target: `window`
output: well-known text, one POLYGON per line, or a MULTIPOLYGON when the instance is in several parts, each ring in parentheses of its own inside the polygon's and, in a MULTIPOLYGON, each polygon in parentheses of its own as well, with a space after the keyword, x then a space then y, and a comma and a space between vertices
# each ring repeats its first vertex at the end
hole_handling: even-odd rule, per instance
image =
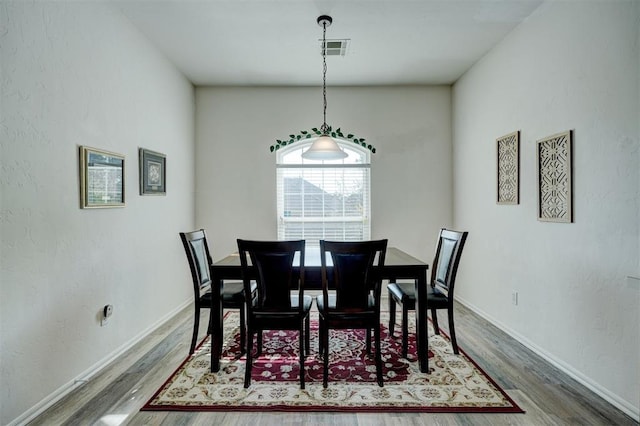
POLYGON ((370 240, 370 151, 355 144, 338 143, 349 156, 340 160, 304 160, 301 155, 312 143, 299 142, 291 146, 283 148, 277 152, 277 194, 278 236, 279 240, 306 239, 308 244, 317 244, 320 239, 344 241, 370 240))

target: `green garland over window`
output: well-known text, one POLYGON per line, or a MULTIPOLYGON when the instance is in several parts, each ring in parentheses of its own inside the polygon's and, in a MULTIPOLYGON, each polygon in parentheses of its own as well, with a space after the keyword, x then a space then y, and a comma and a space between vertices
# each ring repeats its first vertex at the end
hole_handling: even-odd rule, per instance
MULTIPOLYGON (((322 131, 317 128, 313 128, 309 131, 302 130, 299 134, 290 134, 288 139, 283 140, 277 139, 275 144, 270 146, 270 152, 274 152, 281 148, 292 144, 299 141, 318 137, 323 135, 322 131)), ((376 152, 376 148, 370 144, 365 143, 365 139, 356 137, 352 134, 344 135, 340 128, 333 130, 331 126, 328 126, 326 134, 334 138, 352 142, 370 150, 374 155, 376 152)))

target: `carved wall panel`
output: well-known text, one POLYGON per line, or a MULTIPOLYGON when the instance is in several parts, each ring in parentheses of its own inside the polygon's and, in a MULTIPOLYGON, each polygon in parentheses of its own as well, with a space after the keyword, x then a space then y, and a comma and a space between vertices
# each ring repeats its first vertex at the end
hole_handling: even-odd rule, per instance
POLYGON ((496 140, 497 144, 497 204, 519 204, 519 141, 520 137, 519 130, 501 137, 496 140))
POLYGON ((538 219, 542 221, 563 222, 569 223, 573 221, 572 199, 572 131, 566 131, 537 141, 537 166, 538 188, 538 219))

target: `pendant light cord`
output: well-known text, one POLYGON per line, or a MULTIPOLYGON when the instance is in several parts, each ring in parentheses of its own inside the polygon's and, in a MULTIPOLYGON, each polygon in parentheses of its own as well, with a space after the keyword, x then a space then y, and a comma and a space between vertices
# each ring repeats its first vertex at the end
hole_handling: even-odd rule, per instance
POLYGON ((327 71, 326 56, 326 28, 327 24, 326 21, 323 21, 323 40, 322 45, 323 67, 323 108, 324 106, 323 113, 323 124, 321 130, 324 135, 328 134, 328 126, 326 120, 327 103, 326 90, 326 75, 327 71))

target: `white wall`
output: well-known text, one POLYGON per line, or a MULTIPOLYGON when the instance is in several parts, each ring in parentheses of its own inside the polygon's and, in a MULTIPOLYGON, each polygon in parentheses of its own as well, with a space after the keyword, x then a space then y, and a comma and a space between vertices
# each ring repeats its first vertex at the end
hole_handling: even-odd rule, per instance
POLYGON ((625 277, 639 275, 639 81, 640 77, 638 32, 640 3, 633 1, 547 2, 455 84, 453 92, 454 142, 454 221, 457 228, 471 231, 460 270, 458 295, 462 300, 638 418, 640 395, 639 349, 640 293, 637 281, 625 277), (535 142, 543 137, 570 129, 574 131, 574 224, 540 223, 536 215, 535 142), (496 182, 495 139, 514 130, 521 130, 521 203, 516 206, 496 206, 496 182), (519 305, 511 304, 511 291, 519 292, 519 305))
MULTIPOLYGON (((377 153, 372 155, 372 238, 389 238, 389 246, 397 246, 422 259, 431 261, 437 230, 443 226, 450 226, 452 221, 452 201, 450 87, 382 87, 336 88, 328 87, 327 92, 328 105, 327 122, 364 138, 376 147, 377 153)), ((276 184, 275 155, 269 151, 270 144, 290 134, 322 124, 322 88, 196 88, 196 194, 196 224, 207 229, 214 258, 219 258, 236 249, 236 238, 276 238, 276 184)))
POLYGON ((2 92, 0 174, 1 195, 0 236, 0 425, 25 418, 72 386, 74 379, 83 377, 192 299, 189 273, 177 232, 193 227, 194 90, 191 84, 116 11, 96 2, 1 2, 0 9, 1 88, 2 92), (78 145, 85 145, 125 154, 126 208, 85 210, 79 208, 78 145), (166 197, 140 197, 138 189, 138 146, 167 154, 168 181, 166 197), (108 325, 100 328, 98 313, 106 303, 114 304, 114 313, 108 325))

